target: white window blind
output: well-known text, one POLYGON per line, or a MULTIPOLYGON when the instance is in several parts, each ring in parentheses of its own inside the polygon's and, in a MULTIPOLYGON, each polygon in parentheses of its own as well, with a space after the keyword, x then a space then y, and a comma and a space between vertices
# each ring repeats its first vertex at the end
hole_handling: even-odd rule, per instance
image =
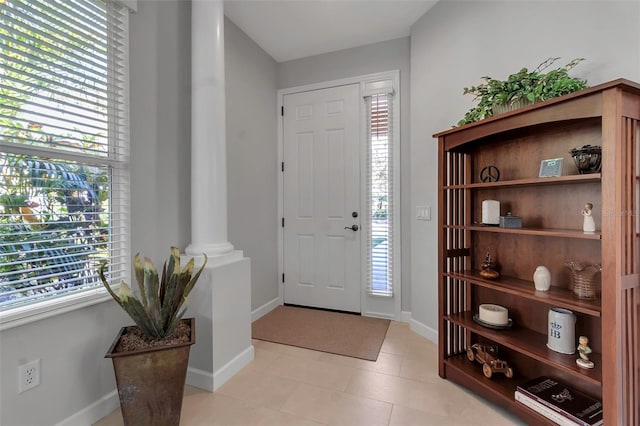
POLYGON ((0 310, 5 311, 20 306, 100 287, 96 271, 101 261, 108 260, 110 280, 117 282, 126 277, 129 261, 128 236, 129 204, 127 82, 128 10, 115 2, 95 0, 0 0, 0 310))
POLYGON ((381 93, 365 97, 367 116, 367 216, 368 223, 367 246, 367 292, 370 294, 390 297, 394 295, 393 262, 393 177, 392 94, 388 93, 381 93))

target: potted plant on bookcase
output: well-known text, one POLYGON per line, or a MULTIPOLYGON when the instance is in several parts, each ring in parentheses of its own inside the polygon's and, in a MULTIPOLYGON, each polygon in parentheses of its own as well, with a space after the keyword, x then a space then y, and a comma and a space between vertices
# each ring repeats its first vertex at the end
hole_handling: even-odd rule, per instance
POLYGON ((102 282, 115 301, 127 312, 136 325, 122 328, 105 356, 112 359, 117 385, 124 425, 179 425, 190 347, 195 341, 195 318, 182 319, 187 307, 183 306, 208 261, 205 254, 203 266, 193 275, 194 259, 190 260, 181 271, 179 250, 172 246, 170 258, 164 263, 161 280, 152 261, 137 254, 134 258, 135 277, 138 285, 138 295, 134 295, 132 289, 122 280, 117 295, 111 288, 105 276, 106 262, 101 265, 99 273, 102 282))
POLYGON ((481 77, 485 82, 477 86, 465 87, 462 94, 473 94, 478 104, 467 112, 463 118, 456 124, 458 126, 479 121, 497 114, 523 107, 528 105, 588 88, 586 80, 568 76, 568 72, 585 59, 579 58, 574 59, 564 66, 545 72, 544 71, 560 58, 548 58, 532 71, 525 68, 508 76, 506 80, 498 80, 488 76, 481 77))

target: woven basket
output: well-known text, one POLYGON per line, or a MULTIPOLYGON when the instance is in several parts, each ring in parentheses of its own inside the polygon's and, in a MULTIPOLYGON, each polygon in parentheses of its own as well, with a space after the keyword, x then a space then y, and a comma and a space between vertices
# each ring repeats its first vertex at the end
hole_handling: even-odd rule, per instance
POLYGON ((600 295, 601 281, 601 265, 590 265, 579 262, 568 261, 564 264, 569 268, 570 274, 570 288, 577 297, 581 299, 595 299, 600 295))

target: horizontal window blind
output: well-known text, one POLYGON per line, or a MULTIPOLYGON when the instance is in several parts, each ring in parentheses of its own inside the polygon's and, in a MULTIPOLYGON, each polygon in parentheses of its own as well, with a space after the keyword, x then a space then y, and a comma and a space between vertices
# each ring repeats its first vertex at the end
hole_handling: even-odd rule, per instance
POLYGON ((393 151, 392 124, 392 93, 381 93, 366 97, 367 123, 367 217, 368 222, 367 247, 367 292, 371 294, 390 297, 394 295, 393 284, 393 163, 392 155, 393 151))
POLYGON ((0 309, 4 310, 101 286, 96 272, 101 261, 108 260, 110 280, 117 281, 126 278, 128 269, 129 175, 127 81, 128 10, 112 1, 88 0, 0 0, 0 309))

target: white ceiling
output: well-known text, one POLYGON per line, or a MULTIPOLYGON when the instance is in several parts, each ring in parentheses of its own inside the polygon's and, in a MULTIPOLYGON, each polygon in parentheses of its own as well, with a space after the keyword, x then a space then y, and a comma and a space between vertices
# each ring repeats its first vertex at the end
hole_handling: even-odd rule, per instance
POLYGON ((409 35, 411 25, 438 1, 414 0, 258 0, 224 0, 225 15, 240 28, 264 50, 278 62, 290 60, 402 37, 409 35))

